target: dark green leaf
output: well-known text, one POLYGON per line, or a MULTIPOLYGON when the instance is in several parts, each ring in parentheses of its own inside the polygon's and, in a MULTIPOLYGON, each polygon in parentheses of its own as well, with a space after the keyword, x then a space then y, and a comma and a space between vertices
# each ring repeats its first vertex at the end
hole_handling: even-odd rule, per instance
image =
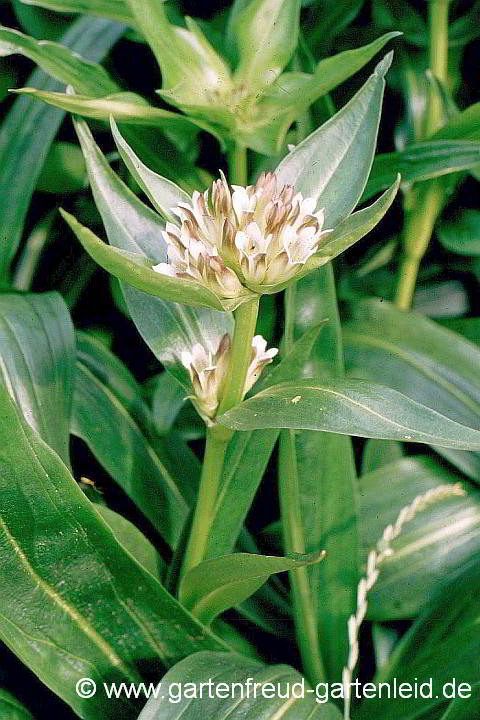
MULTIPOLYGON (((372 619, 381 621, 412 617, 420 613, 439 588, 456 575, 457 571, 480 552, 480 494, 478 490, 470 490, 466 495, 452 498, 429 506, 412 521, 406 524, 399 538, 392 542, 393 555, 383 562, 378 580, 369 595, 368 615, 372 619)), ((415 497, 443 484, 456 482, 459 478, 447 471, 432 459, 424 457, 407 457, 388 464, 360 478, 361 518, 361 530, 365 563, 369 551, 375 547, 386 526, 394 522, 402 508, 412 502, 415 497)))
POLYGON ((138 710, 132 700, 121 698, 116 702, 109 701, 102 691, 86 701, 75 692, 76 681, 89 676, 97 682, 138 682, 144 674, 158 673, 189 654, 201 649, 221 650, 223 646, 183 609, 117 542, 113 534, 81 491, 60 459, 26 423, 6 392, 0 390, 0 415, 3 440, 1 454, 0 532, 2 537, 1 585, 10 591, 3 593, 0 637, 44 683, 73 707, 77 714, 86 719, 135 717, 138 710))
POLYGON ((421 181, 461 171, 474 167, 480 160, 480 142, 465 140, 433 140, 412 144, 405 151, 376 155, 370 176, 362 197, 363 201, 389 186, 393 183, 397 174, 401 173, 402 181, 406 183, 421 181))
MULTIPOLYGON (((9 193, 0 193, 0 235, 2 239, 0 255, 0 277, 7 275, 8 267, 18 247, 22 233, 26 214, 40 172, 52 142, 64 117, 64 112, 44 105, 25 97, 17 99, 2 124, 0 132, 0 186, 9 188, 9 193), (35 142, 30 141, 34 134, 35 142)), ((80 18, 67 31, 62 39, 63 45, 86 58, 95 61, 100 61, 124 32, 124 28, 116 23, 92 18, 80 18)), ((44 91, 57 91, 62 89, 62 85, 50 79, 40 70, 36 70, 29 79, 28 83, 44 91)))
POLYGON ((200 715, 211 720, 244 720, 248 718, 259 720, 341 720, 341 714, 335 706, 329 703, 321 704, 316 702, 314 692, 307 692, 309 687, 305 683, 305 697, 295 699, 292 687, 299 691, 302 677, 295 669, 285 665, 267 667, 253 660, 230 654, 207 652, 199 652, 179 663, 164 676, 161 683, 162 692, 158 698, 151 698, 137 720, 195 720, 200 715), (214 686, 235 683, 237 693, 219 697, 214 692, 192 699, 184 696, 178 691, 187 683, 194 683, 196 687, 213 680, 214 686), (247 693, 246 686, 248 678, 266 690, 265 694, 258 693, 256 698, 252 690, 247 693), (243 698, 241 689, 237 683, 243 684, 243 698))
POLYGON ((36 295, 6 294, 0 295, 0 347, 2 383, 16 402, 27 421, 60 456, 65 464, 69 465, 69 420, 72 400, 75 356, 75 343, 72 323, 66 307, 60 296, 55 293, 36 295))
POLYGON ((468 450, 480 450, 480 431, 456 422, 388 387, 363 380, 338 379, 334 381, 320 382, 316 380, 305 380, 294 383, 282 383, 257 394, 219 417, 219 422, 236 430, 247 430, 280 427, 295 429, 310 429, 358 436, 426 443, 449 448, 468 450))
POLYGON ((472 210, 466 210, 459 214, 452 222, 440 222, 437 231, 438 237, 442 245, 448 250, 463 255, 480 255, 480 211, 472 210))
POLYGON ((33 720, 33 718, 29 711, 12 695, 6 689, 0 688, 0 715, 3 720, 33 720))

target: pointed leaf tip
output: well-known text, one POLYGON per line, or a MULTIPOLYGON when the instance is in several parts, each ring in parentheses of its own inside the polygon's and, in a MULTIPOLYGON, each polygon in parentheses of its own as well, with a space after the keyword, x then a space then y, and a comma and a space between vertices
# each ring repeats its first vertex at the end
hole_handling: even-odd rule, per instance
POLYGON ((393 60, 394 52, 393 50, 386 54, 384 58, 376 65, 375 70, 375 74, 383 78, 384 78, 386 74, 390 68, 393 60))

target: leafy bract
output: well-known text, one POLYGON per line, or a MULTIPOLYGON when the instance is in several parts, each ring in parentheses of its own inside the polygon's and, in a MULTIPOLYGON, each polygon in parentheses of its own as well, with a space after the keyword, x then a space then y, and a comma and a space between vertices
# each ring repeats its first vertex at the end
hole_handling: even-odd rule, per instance
POLYGON ((197 618, 207 625, 217 616, 228 609, 237 606, 262 586, 272 574, 317 563, 325 556, 324 551, 315 554, 286 557, 279 557, 242 553, 233 554, 206 560, 188 571, 181 581, 179 592, 180 602, 197 618))
POLYGON ((374 156, 385 82, 384 77, 390 66, 393 54, 389 53, 377 66, 375 71, 352 99, 333 117, 294 148, 278 166, 276 173, 280 184, 292 184, 307 197, 316 198, 318 207, 325 208, 325 228, 333 227, 350 214, 360 199, 369 175, 374 156))

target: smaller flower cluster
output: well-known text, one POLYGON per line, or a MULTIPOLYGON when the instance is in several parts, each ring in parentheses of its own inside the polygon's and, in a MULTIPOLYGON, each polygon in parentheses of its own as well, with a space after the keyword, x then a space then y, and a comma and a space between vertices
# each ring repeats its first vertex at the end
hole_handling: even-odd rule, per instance
MULTIPOLYGON (((189 373, 194 393, 192 401, 200 414, 209 425, 215 416, 224 389, 231 352, 231 339, 227 332, 221 338, 216 352, 212 353, 198 343, 194 345, 191 352, 184 351, 181 356, 181 362, 189 373)), ((278 352, 277 348, 266 349, 267 345, 266 341, 261 335, 257 335, 252 340, 251 356, 244 387, 243 396, 247 393, 258 379, 265 366, 271 363, 278 352)))
POLYGON ((194 191, 191 204, 181 204, 171 210, 179 219, 179 225, 168 222, 163 234, 168 247, 168 263, 159 263, 152 269, 167 275, 201 282, 223 298, 236 298, 245 293, 245 287, 261 290, 261 286, 277 285, 293 278, 307 261, 322 245, 330 230, 323 230, 324 210, 315 211, 316 200, 304 197, 288 184, 278 189, 275 173, 262 173, 256 184, 247 187, 233 186, 232 193, 223 173, 204 194, 194 191))

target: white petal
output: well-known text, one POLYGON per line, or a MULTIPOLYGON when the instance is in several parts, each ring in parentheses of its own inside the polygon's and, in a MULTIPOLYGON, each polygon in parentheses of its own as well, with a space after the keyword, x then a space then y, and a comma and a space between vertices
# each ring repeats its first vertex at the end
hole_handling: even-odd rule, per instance
POLYGON ((252 340, 252 349, 254 349, 256 357, 258 357, 264 354, 267 346, 267 341, 260 335, 255 335, 252 340))
POLYGON ((301 213, 304 215, 311 215, 314 211, 317 203, 315 199, 313 198, 305 198, 302 203, 301 206, 301 213))
POLYGON ((159 264, 152 266, 152 270, 160 274, 167 275, 165 276, 175 277, 175 272, 173 268, 169 264, 165 263, 159 263, 159 264))

